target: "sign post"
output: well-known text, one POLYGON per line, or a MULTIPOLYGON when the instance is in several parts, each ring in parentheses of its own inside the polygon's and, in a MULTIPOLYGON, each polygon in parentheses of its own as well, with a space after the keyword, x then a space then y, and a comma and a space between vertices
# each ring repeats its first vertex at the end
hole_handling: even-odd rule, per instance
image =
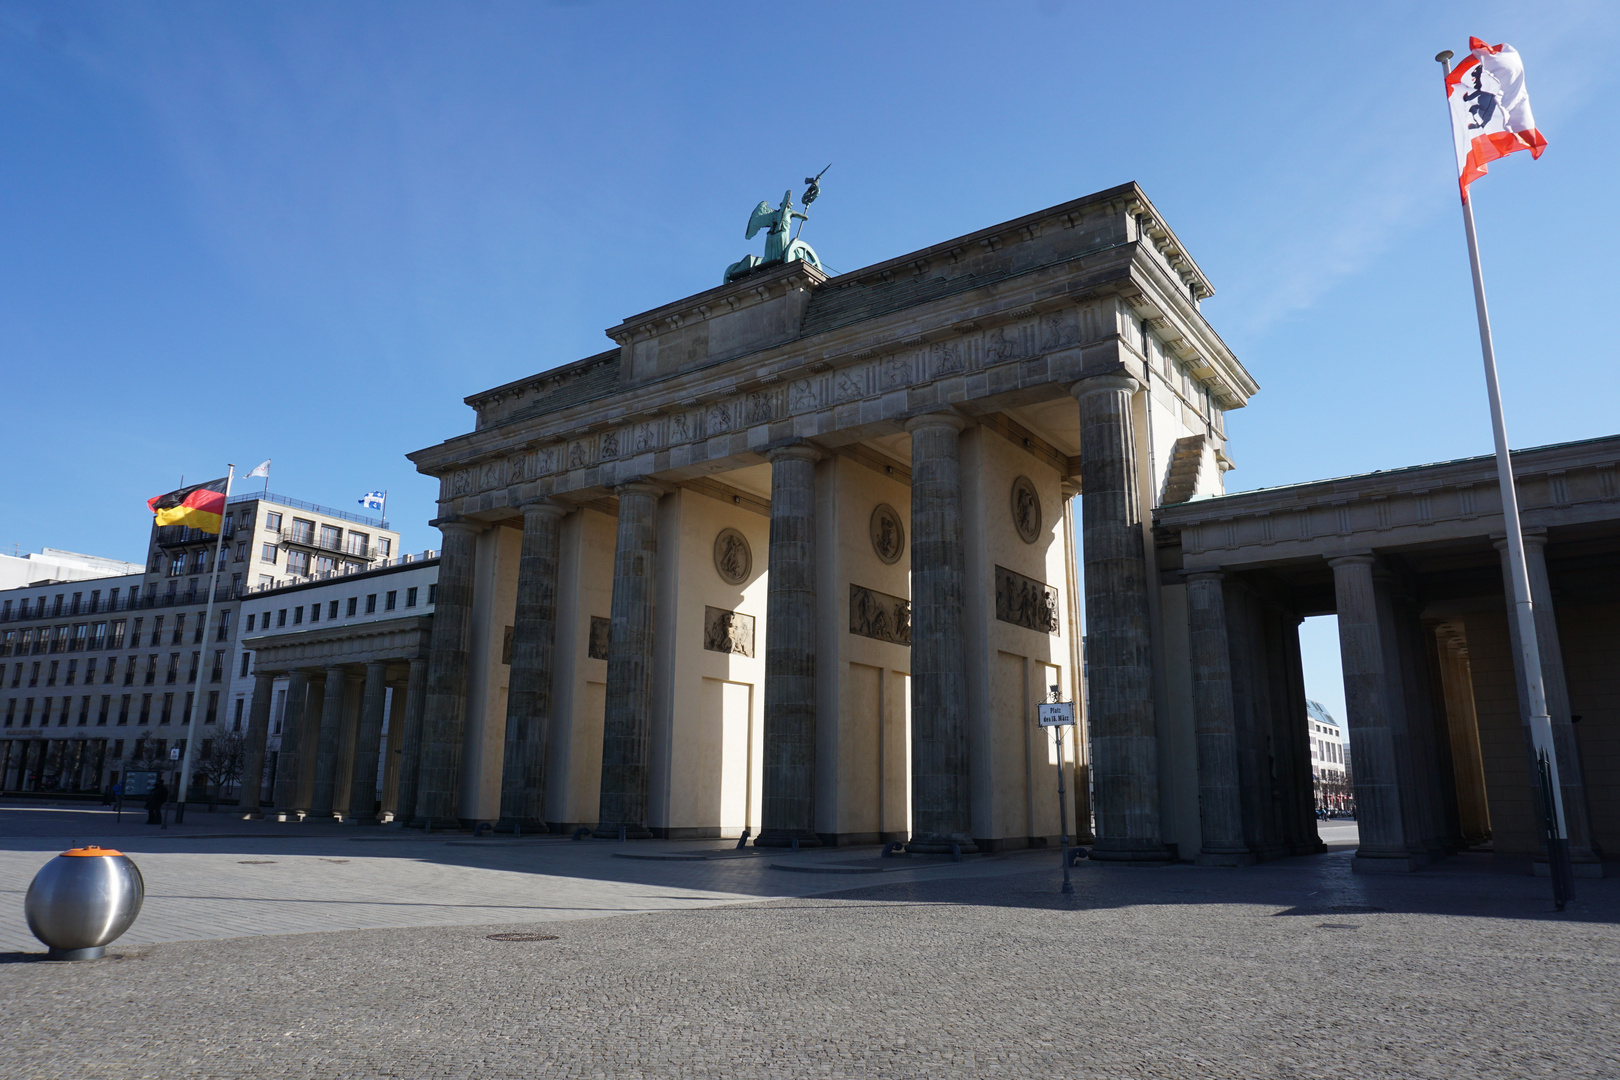
POLYGON ((1058 788, 1063 879, 1061 893, 1066 895, 1074 892, 1070 876, 1069 837, 1067 830, 1067 815, 1063 728, 1075 726, 1074 703, 1060 701, 1061 688, 1054 684, 1050 688, 1051 700, 1038 705, 1038 722, 1040 727, 1052 729, 1057 749, 1058 788))

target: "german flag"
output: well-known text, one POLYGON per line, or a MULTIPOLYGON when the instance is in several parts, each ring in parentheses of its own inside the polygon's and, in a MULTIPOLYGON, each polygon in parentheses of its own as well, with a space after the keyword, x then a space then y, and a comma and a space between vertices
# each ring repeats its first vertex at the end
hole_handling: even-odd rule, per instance
POLYGON ((185 487, 148 500, 148 505, 154 514, 156 526, 183 525, 207 532, 219 534, 226 506, 226 477, 208 483, 185 487))

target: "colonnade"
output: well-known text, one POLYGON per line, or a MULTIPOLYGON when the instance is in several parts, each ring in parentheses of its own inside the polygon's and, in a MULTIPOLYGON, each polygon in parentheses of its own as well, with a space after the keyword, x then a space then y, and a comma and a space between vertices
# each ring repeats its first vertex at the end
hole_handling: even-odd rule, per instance
POLYGON ((105 763, 109 740, 105 738, 66 737, 58 738, 43 737, 30 739, 13 739, 0 742, 0 791, 33 791, 50 790, 68 792, 97 790, 105 763))

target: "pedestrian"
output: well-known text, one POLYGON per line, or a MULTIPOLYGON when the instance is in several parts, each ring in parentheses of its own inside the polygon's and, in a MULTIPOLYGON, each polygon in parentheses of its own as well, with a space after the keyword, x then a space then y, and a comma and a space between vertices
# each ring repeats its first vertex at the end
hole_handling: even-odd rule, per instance
POLYGON ((169 797, 169 789, 160 776, 147 797, 145 805, 148 811, 148 817, 147 824, 162 824, 162 809, 169 797))

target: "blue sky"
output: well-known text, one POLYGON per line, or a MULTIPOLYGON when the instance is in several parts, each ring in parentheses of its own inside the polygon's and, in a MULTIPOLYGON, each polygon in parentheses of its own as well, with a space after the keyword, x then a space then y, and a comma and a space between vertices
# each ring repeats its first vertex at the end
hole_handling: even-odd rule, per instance
MULTIPOLYGON (((432 545, 433 487, 401 455, 470 428, 464 395, 609 347, 602 331, 630 315, 716 284, 725 265, 754 248, 741 237, 749 208, 833 161, 806 237, 834 269, 850 269, 1131 179, 1141 183, 1217 287, 1204 312, 1258 378, 1263 391, 1231 420, 1234 490, 1487 452, 1490 443, 1436 52, 1477 35, 1519 48, 1548 154, 1497 163, 1476 199, 1514 445, 1525 446, 1615 432, 1616 350, 1601 313, 1612 309, 1618 77, 1610 55, 1620 9, 1606 4, 1091 4, 1047 2, 986 4, 185 3, 0 3, 0 406, 9 461, 0 478, 0 550, 58 547, 139 559, 148 528, 142 500, 174 485, 273 457, 272 490, 345 508, 369 488, 386 488, 407 550, 432 545)), ((1313 689, 1335 706, 1331 652, 1310 633, 1313 689)))

